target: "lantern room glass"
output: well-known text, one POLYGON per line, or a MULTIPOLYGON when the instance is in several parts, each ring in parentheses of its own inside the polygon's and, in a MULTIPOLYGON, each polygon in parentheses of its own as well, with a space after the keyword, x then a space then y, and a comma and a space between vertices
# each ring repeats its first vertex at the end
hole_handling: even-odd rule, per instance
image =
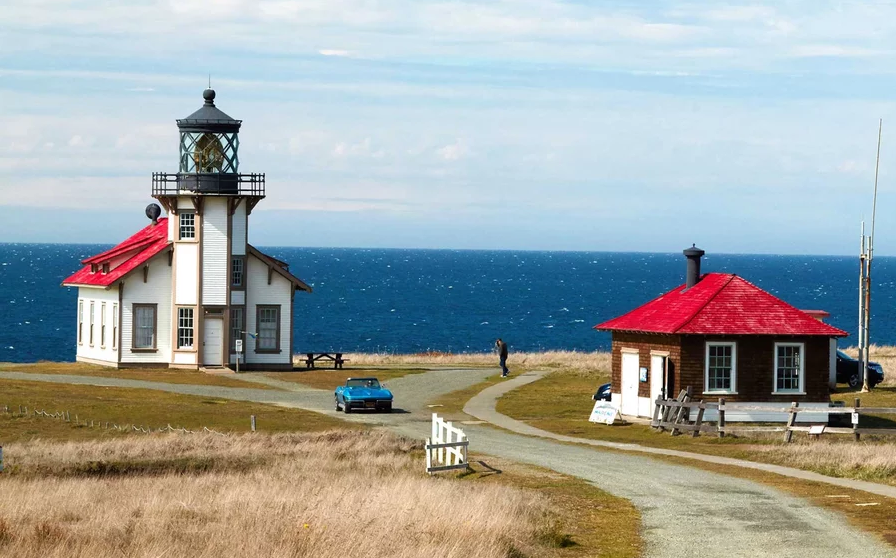
POLYGON ((182 132, 180 147, 180 173, 237 173, 239 164, 238 157, 239 138, 237 133, 191 132, 182 132))

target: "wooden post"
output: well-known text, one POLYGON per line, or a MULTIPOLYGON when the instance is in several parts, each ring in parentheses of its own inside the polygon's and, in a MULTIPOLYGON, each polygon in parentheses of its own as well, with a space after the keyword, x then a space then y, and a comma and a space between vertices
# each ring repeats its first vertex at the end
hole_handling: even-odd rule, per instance
POLYGON ((785 443, 790 443, 792 439, 792 433, 793 435, 792 427, 794 426, 797 414, 798 402, 792 402, 790 414, 785 431, 784 439, 785 443))
MULTIPOLYGON (((856 421, 856 424, 853 424, 853 433, 855 441, 860 441, 861 434, 858 430, 858 421, 856 421)), ((855 411, 853 412, 857 413, 860 406, 860 399, 855 397, 854 403, 855 411)))
POLYGON ((725 437, 725 399, 720 397, 719 401, 718 418, 718 437, 721 438, 725 437))
POLYGON ((655 402, 655 407, 651 423, 651 427, 656 429, 657 428, 661 428, 658 421, 661 415, 660 410, 662 404, 662 400, 661 396, 658 396, 655 402))
POLYGON ((704 410, 705 410, 703 405, 704 401, 700 399, 700 405, 696 419, 695 425, 697 429, 693 430, 692 437, 699 437, 699 429, 701 425, 703 420, 704 410))
POLYGON ((256 431, 256 416, 254 415, 250 415, 250 421, 251 431, 254 432, 256 431))
MULTIPOLYGON (((690 402, 690 393, 689 389, 684 391, 684 395, 680 398, 681 406, 678 407, 675 417, 674 422, 675 425, 680 424, 683 419, 686 408, 684 404, 690 402)), ((677 427, 673 426, 671 433, 671 435, 675 436, 681 434, 677 427)))

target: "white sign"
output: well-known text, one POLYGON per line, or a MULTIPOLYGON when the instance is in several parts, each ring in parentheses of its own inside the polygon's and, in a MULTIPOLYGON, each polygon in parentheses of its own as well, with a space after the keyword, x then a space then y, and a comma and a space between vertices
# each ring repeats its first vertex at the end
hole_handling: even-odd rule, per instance
POLYGON ((859 413, 852 413, 852 424, 854 425, 858 425, 859 423, 859 413))
POLYGON ((236 341, 235 339, 235 349, 236 353, 241 353, 243 348, 243 342, 241 339, 237 339, 236 341))
POLYGON ((590 416, 589 421, 603 424, 612 425, 619 414, 619 410, 615 405, 610 402, 604 401, 596 401, 590 416))
POLYGON ((825 429, 825 425, 811 425, 809 428, 809 435, 820 435, 824 433, 825 429))

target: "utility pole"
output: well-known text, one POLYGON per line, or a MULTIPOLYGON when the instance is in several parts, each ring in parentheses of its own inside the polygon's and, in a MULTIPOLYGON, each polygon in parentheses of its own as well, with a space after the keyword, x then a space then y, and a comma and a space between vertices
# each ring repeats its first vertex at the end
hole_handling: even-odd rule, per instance
POLYGON ((866 268, 865 264, 866 256, 866 245, 865 224, 863 219, 861 227, 860 260, 859 295, 858 338, 858 350, 857 363, 858 372, 864 383, 865 357, 865 291, 866 287, 865 278, 866 268))

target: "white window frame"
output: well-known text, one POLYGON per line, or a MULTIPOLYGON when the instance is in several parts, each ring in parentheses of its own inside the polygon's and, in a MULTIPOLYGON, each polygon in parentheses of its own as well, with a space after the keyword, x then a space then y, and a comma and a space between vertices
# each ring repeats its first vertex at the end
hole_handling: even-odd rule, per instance
POLYGON ((178 216, 179 240, 196 240, 196 213, 189 211, 181 211, 178 216), (188 215, 190 218, 190 223, 185 223, 185 219, 188 215))
POLYGON ((805 362, 806 358, 805 343, 801 342, 775 342, 773 354, 773 394, 800 395, 805 395, 805 362), (799 386, 797 390, 780 390, 777 388, 778 366, 778 350, 782 347, 799 347, 800 351, 799 368, 799 386))
POLYGON ((100 306, 101 310, 100 311, 100 348, 105 350, 106 342, 106 302, 102 301, 100 306))
POLYGON ((704 359, 704 394, 722 394, 735 395, 738 393, 737 388, 737 346, 736 342, 730 341, 707 341, 705 344, 704 359), (714 346, 723 346, 730 347, 732 356, 731 377, 731 390, 709 390, 709 360, 710 347, 714 346))
POLYGON ((195 323, 196 313, 194 307, 177 307, 177 349, 182 350, 194 350, 196 345, 195 332, 195 323), (189 335, 190 344, 182 343, 187 337, 189 335))
POLYGON ((243 288, 245 280, 245 259, 240 256, 233 256, 231 263, 231 287, 243 288), (237 277, 240 281, 236 281, 237 277))
POLYGON ((89 346, 92 347, 94 346, 94 334, 95 312, 95 302, 91 300, 89 303, 89 346))
POLYGON ((77 336, 79 345, 83 345, 83 333, 84 311, 84 300, 79 300, 78 313, 78 332, 77 336))
POLYGON ((113 303, 112 308, 112 349, 115 350, 117 349, 118 330, 118 304, 113 303))

